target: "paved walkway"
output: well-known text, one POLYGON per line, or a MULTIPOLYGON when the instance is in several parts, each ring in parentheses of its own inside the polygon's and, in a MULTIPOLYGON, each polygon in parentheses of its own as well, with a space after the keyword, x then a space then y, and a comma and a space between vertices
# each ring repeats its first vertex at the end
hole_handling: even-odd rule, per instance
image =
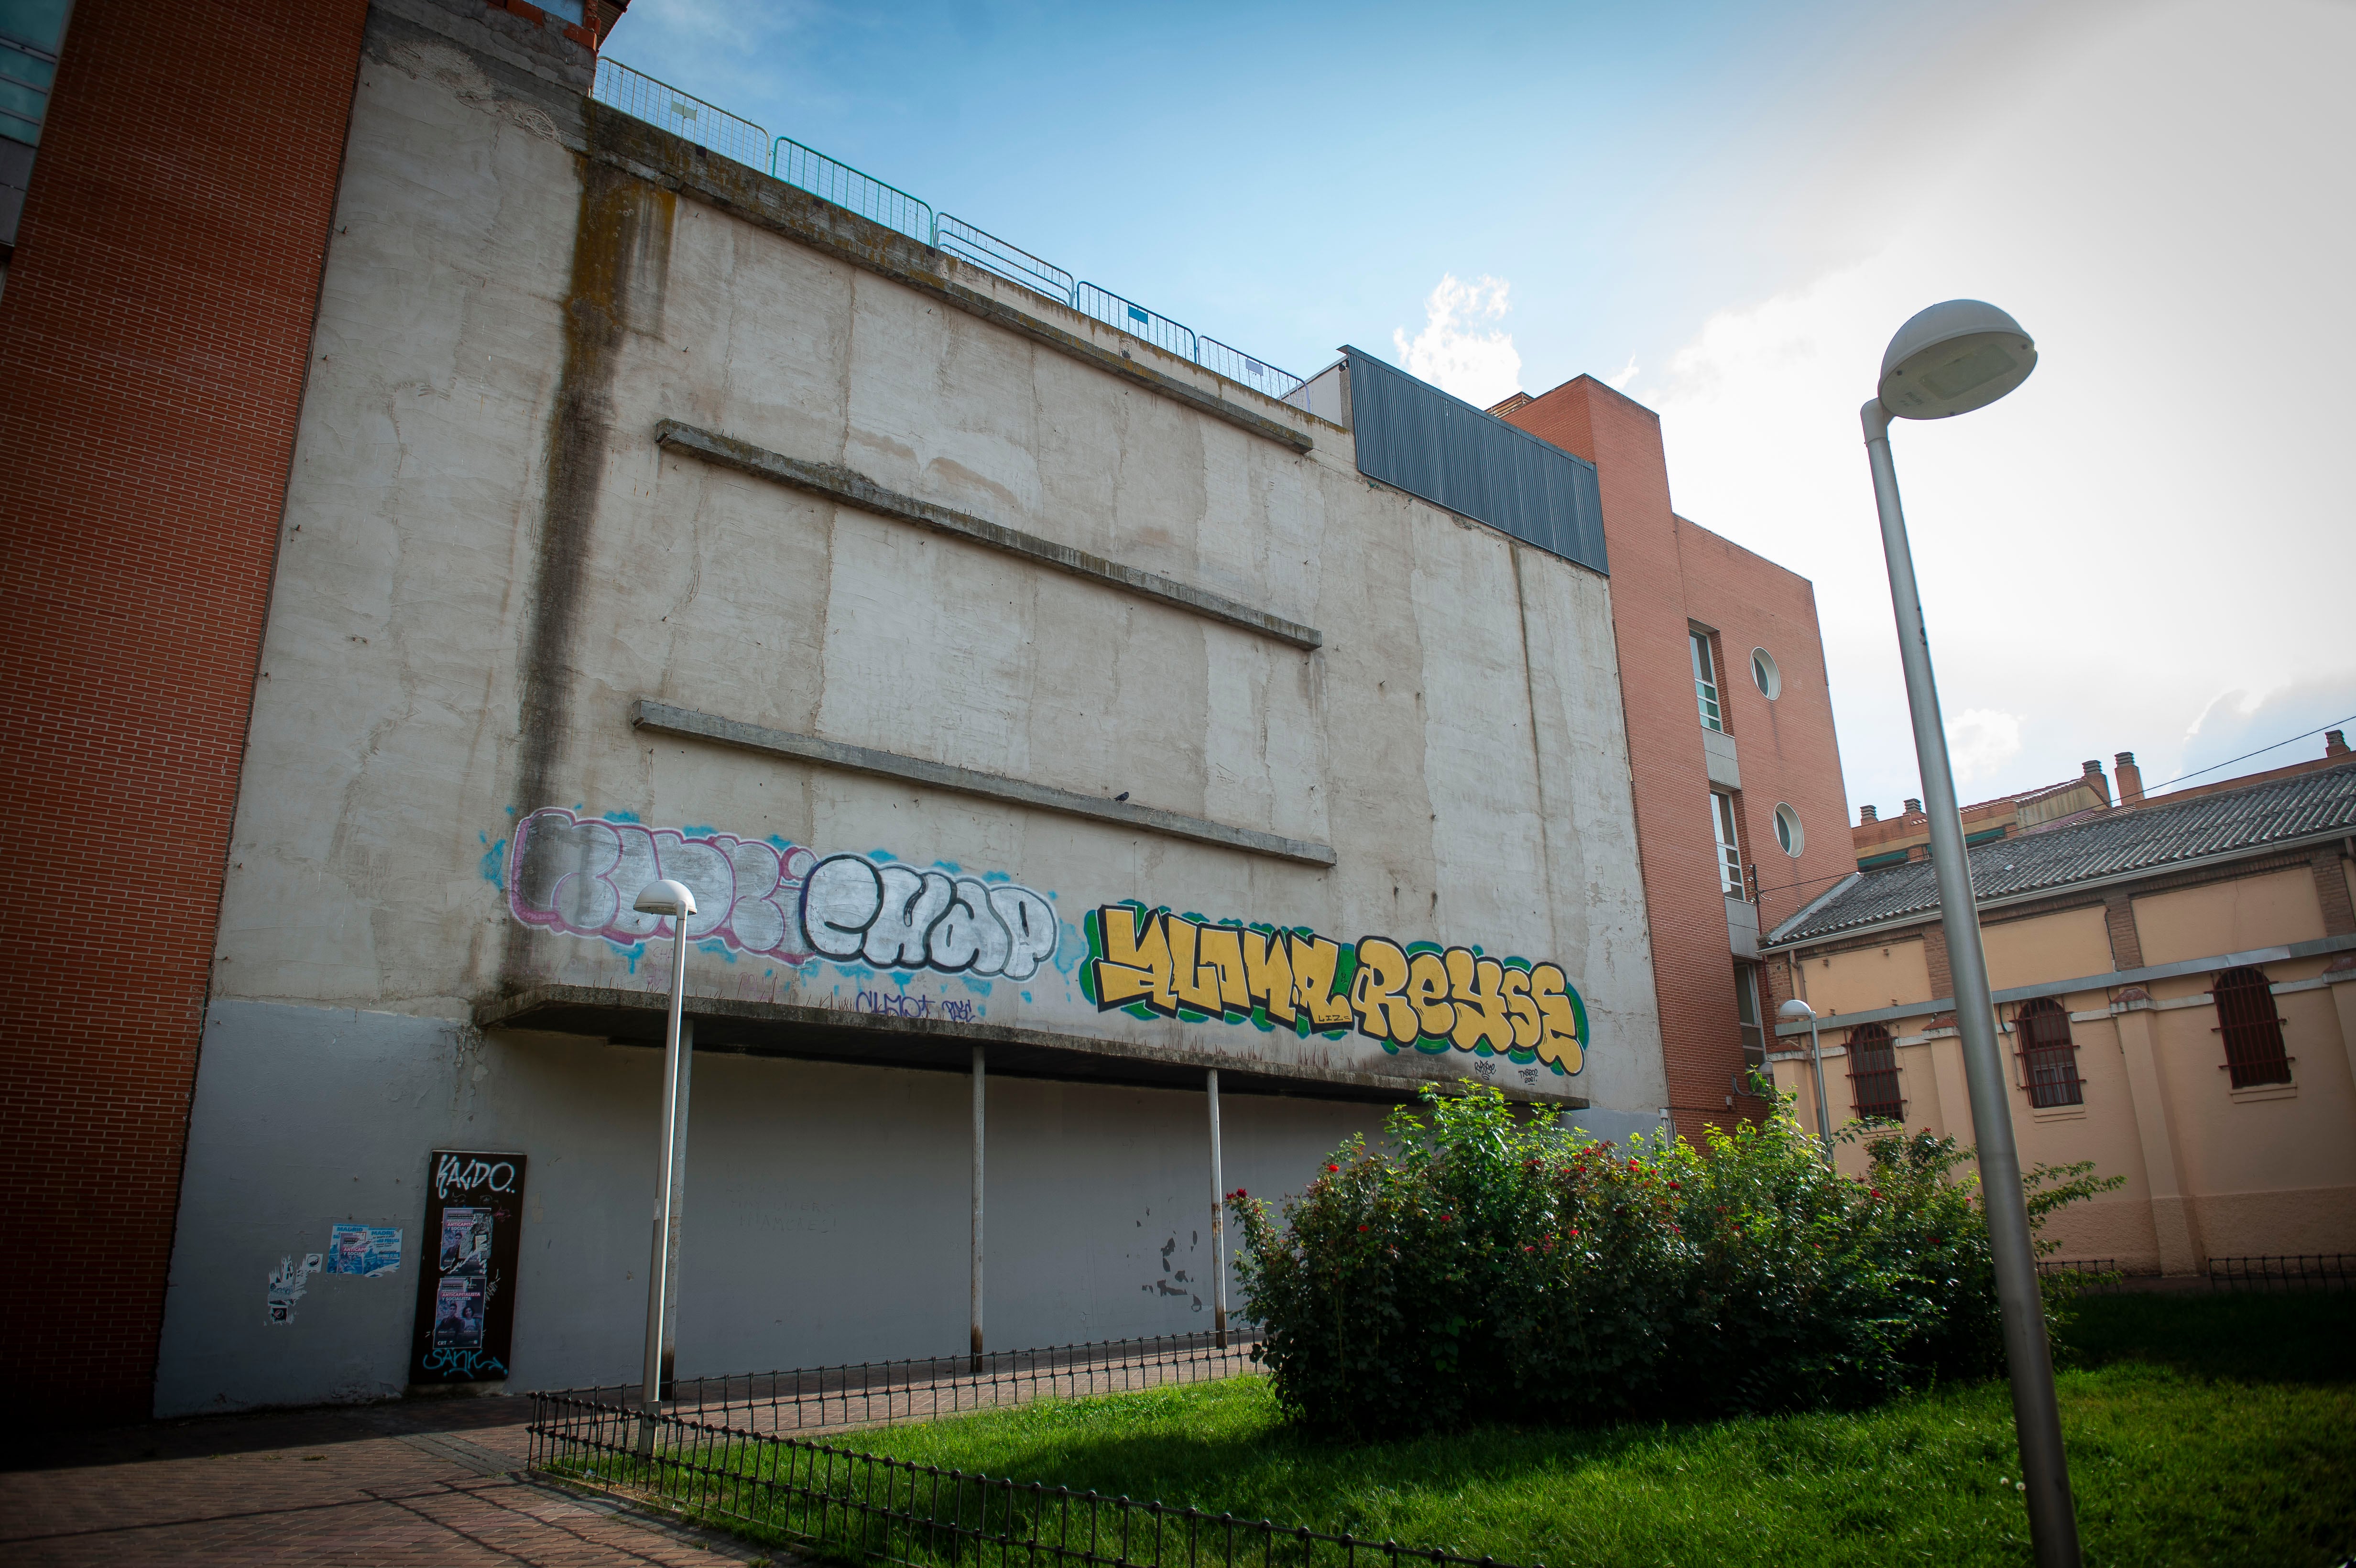
POLYGON ((764 1552, 726 1537, 677 1527, 521 1478, 530 1403, 515 1398, 417 1400, 394 1404, 211 1417, 48 1438, 37 1452, 10 1454, 0 1475, 0 1559, 16 1568, 106 1564, 528 1564, 554 1568, 764 1563, 764 1552))

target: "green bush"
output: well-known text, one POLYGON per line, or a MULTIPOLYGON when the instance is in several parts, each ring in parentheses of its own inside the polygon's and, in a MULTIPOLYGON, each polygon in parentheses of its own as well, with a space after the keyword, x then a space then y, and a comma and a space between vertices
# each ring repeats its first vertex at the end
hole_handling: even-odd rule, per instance
MULTIPOLYGON (((1540 1119, 1520 1119, 1494 1089, 1470 1085, 1459 1093, 1424 1092, 1429 1120, 1404 1107, 1392 1115, 1385 1148, 1354 1138, 1279 1215, 1239 1190, 1229 1198, 1242 1233, 1237 1275, 1280 1403, 1297 1420, 1343 1435, 1386 1435, 1487 1422, 1589 1423, 1667 1409, 1692 1415, 1867 1403, 1937 1379, 1978 1376, 2001 1367, 2001 1338, 1985 1221, 1954 1142, 1891 1129, 1845 1131, 1866 1143, 1872 1175, 1865 1181, 1835 1174, 1782 1102, 1766 1122, 1710 1134, 1706 1144, 1636 1138, 1624 1149, 1540 1119)), ((2077 1165, 2030 1173, 2032 1217, 2108 1185, 2077 1165)))

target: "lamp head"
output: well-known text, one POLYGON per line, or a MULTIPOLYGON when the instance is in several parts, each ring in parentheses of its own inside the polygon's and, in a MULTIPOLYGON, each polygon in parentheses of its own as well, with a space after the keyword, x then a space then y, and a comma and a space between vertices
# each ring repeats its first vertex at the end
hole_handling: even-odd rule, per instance
POLYGON ((1978 300, 1953 300, 1931 306, 1908 320, 1891 339, 1881 365, 1879 399, 1892 416, 1919 420, 1940 419, 1976 410, 2004 396, 2025 380, 2036 366, 2037 353, 2033 341, 2006 312, 1978 300))
POLYGON ((638 912, 672 917, 693 916, 698 911, 692 892, 680 881, 665 879, 648 884, 638 896, 633 907, 638 912))
POLYGON ((1782 1003, 1777 1011, 1778 1019, 1786 1022, 1802 1022, 1813 1019, 1815 1016, 1810 1005, 1803 999, 1794 998, 1782 1003))

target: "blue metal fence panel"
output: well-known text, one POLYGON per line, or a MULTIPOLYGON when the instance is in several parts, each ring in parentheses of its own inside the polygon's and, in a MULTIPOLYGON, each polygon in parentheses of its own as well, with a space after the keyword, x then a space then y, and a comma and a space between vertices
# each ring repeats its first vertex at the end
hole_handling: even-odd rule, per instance
POLYGON ((1494 527, 1548 551, 1601 572, 1608 572, 1598 480, 1593 465, 1355 347, 1345 347, 1357 467, 1368 476, 1494 527))

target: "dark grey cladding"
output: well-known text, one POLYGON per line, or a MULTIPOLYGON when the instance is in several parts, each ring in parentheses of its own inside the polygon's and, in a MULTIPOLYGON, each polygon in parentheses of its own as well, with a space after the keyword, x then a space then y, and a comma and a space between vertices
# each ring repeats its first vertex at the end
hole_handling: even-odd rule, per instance
POLYGON ((1609 571, 1596 469, 1592 464, 1354 347, 1345 347, 1357 467, 1361 473, 1601 573, 1609 571))

